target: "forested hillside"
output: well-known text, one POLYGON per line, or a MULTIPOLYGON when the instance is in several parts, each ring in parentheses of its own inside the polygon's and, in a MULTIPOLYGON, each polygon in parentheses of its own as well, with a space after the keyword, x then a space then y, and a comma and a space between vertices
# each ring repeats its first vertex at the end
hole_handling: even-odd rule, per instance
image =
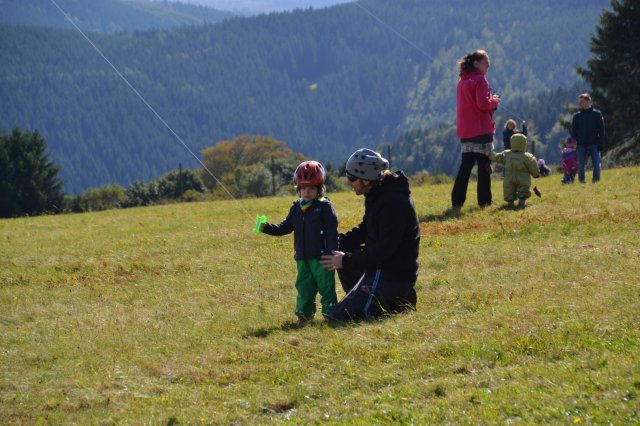
MULTIPOLYGON (((206 22, 213 23, 236 16, 235 13, 179 2, 154 2, 146 0, 55 0, 57 4, 73 19, 75 24, 85 31, 109 33, 138 30, 165 29, 180 26, 201 24, 206 22)), ((0 23, 9 25, 46 27, 72 29, 72 24, 67 21, 54 3, 49 0, 1 0, 0 5, 2 9, 0 16, 0 23)))
MULTIPOLYGON (((323 161, 339 163, 355 148, 393 142, 406 131, 427 128, 437 131, 451 126, 455 119, 456 60, 470 49, 486 48, 493 59, 489 79, 494 89, 501 93, 506 110, 498 110, 502 119, 511 111, 528 120, 536 131, 541 146, 550 145, 545 139, 564 103, 575 100, 573 91, 555 105, 536 100, 579 83, 574 67, 587 61, 589 36, 607 2, 603 0, 540 1, 535 3, 519 0, 508 4, 495 0, 480 3, 457 0, 405 0, 394 2, 371 0, 360 3, 397 32, 393 32, 355 4, 230 20, 214 25, 116 35, 90 35, 93 41, 191 148, 197 152, 217 142, 245 133, 269 135, 286 142, 292 149, 323 161), (537 123, 535 118, 544 115, 544 123, 537 123), (537 104, 544 114, 529 107, 537 104)), ((182 164, 189 167, 196 164, 190 155, 84 39, 76 31, 0 27, 0 128, 16 125, 26 129, 38 129, 47 140, 54 159, 61 165, 68 192, 112 182, 127 184, 136 179, 148 180, 182 164)), ((425 142, 445 151, 454 140, 441 135, 425 142)), ((435 169, 424 162, 414 164, 415 169, 435 169)), ((441 165, 434 166, 442 171, 451 172, 441 165)))
POLYGON ((267 13, 273 11, 281 11, 292 10, 302 8, 312 7, 316 9, 330 6, 341 3, 346 3, 352 0, 188 0, 189 3, 194 3, 206 5, 217 9, 235 11, 247 11, 254 14, 261 13, 267 13))

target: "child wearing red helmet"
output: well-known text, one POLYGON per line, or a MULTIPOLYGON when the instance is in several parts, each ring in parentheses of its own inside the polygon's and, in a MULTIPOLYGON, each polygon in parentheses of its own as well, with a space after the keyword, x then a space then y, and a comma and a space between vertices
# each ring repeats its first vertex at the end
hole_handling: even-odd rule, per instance
POLYGON ((337 300, 335 288, 335 271, 325 269, 319 261, 322 254, 329 254, 338 249, 338 222, 336 213, 329 199, 325 197, 325 185, 326 174, 322 165, 316 161, 305 161, 299 165, 294 173, 294 183, 299 199, 294 201, 286 218, 279 224, 264 223, 260 225, 261 232, 269 235, 280 236, 294 233, 294 256, 297 266, 297 276, 295 286, 297 290, 297 300, 295 313, 298 318, 297 326, 304 326, 312 319, 316 311, 316 295, 320 292, 323 317, 327 318, 331 309, 337 300))

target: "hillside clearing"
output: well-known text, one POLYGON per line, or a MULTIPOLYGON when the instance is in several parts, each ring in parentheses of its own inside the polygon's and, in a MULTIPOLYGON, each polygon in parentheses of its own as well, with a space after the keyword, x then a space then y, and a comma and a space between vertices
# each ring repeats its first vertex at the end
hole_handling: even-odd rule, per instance
MULTIPOLYGON (((493 181, 495 205, 483 210, 474 208, 475 183, 470 185, 468 201, 460 218, 447 217, 451 184, 414 187, 414 197, 422 228, 417 312, 380 321, 333 328, 319 321, 301 330, 291 328, 295 295, 291 237, 275 238, 250 233, 255 214, 266 214, 272 222, 284 217, 293 199, 288 197, 172 205, 84 214, 0 220, 0 413, 4 424, 62 423, 95 424, 243 423, 276 424, 506 423, 625 424, 640 422, 640 325, 638 276, 640 272, 639 168, 605 170, 600 184, 562 186, 558 175, 536 180, 544 198, 531 200, 524 212, 501 209, 502 182, 493 181)), ((362 199, 350 193, 329 194, 338 212, 342 232, 357 224, 363 213, 362 199)))

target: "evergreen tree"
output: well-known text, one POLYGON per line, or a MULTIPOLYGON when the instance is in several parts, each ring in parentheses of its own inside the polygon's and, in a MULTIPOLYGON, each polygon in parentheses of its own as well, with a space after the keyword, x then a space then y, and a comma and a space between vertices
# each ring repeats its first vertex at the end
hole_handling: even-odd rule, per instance
POLYGON ((62 189, 64 184, 57 176, 61 167, 53 163, 47 152, 47 144, 37 131, 24 133, 15 126, 10 134, 0 136, 0 217, 10 217, 26 215, 35 215, 45 212, 57 212, 62 208, 64 196, 62 189))
POLYGON ((636 0, 611 0, 612 11, 604 11, 590 45, 591 57, 587 62, 587 68, 578 67, 578 72, 591 86, 594 105, 603 112, 607 128, 606 150, 622 144, 640 130, 640 99, 637 95, 640 91, 640 2, 636 0))

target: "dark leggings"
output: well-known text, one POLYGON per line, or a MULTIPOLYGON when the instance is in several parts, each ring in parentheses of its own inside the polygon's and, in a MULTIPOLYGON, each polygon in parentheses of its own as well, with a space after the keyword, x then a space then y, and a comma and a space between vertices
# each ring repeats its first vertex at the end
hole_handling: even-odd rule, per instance
POLYGON ((451 195, 452 205, 462 207, 465 203, 469 179, 474 166, 477 162, 478 167, 477 198, 478 204, 482 207, 492 204, 490 165, 491 162, 488 156, 480 153, 462 153, 462 158, 459 171, 457 175, 451 195))

